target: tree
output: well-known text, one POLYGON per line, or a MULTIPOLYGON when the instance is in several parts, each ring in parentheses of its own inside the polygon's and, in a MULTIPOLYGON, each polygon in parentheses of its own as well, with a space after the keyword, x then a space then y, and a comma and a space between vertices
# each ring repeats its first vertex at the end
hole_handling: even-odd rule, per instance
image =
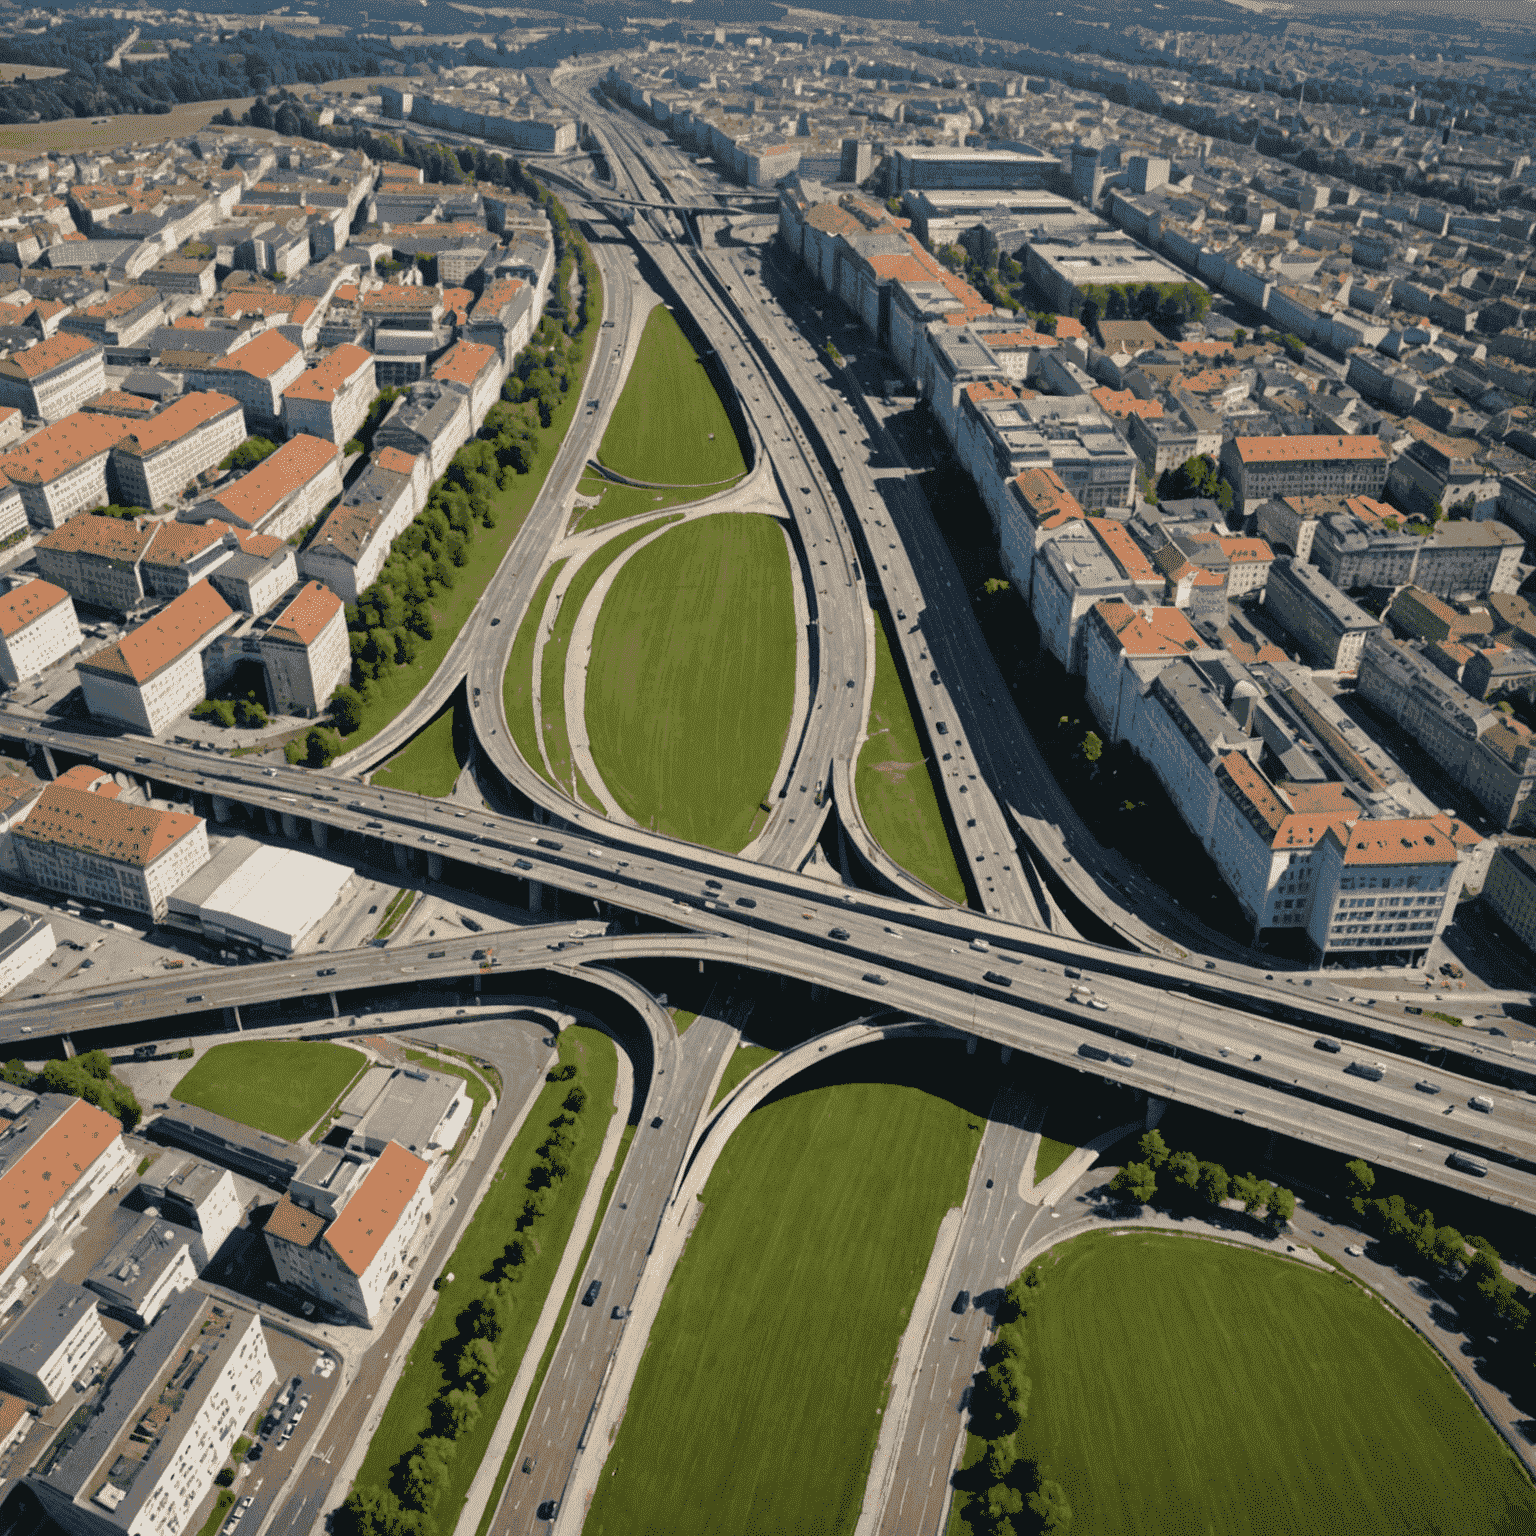
POLYGON ((407 1503, 429 1515, 442 1495, 448 1476, 454 1445, 452 1441, 443 1436, 428 1436, 419 1442, 417 1450, 409 1459, 404 1480, 404 1495, 407 1503))
POLYGON ((1283 1226, 1291 1221, 1294 1215, 1296 1202, 1293 1191, 1283 1187, 1274 1187, 1267 1203, 1268 1217, 1271 1223, 1278 1227, 1283 1226))
POLYGON ((1182 1150, 1170 1154, 1167 1161, 1166 1170, 1168 1181, 1181 1199, 1192 1202, 1199 1194, 1200 1163, 1192 1152, 1182 1150))
POLYGON ((1151 1203, 1156 1191, 1156 1174, 1150 1163, 1127 1163, 1118 1171, 1110 1183, 1110 1190, 1139 1204, 1151 1203))
POLYGON ((481 1405, 478 1396, 473 1392, 462 1389, 452 1389, 439 1400, 442 1405, 441 1415, 451 1438, 458 1439, 479 1417, 481 1405))
POLYGON ((1020 1491, 1005 1483, 998 1483, 987 1490, 984 1496, 985 1517, 995 1531, 1001 1523, 1022 1512, 1024 1507, 1024 1497, 1020 1491))
POLYGON ((1235 327, 1233 335, 1233 341, 1235 346, 1243 346, 1247 342, 1249 334, 1245 328, 1241 327, 1235 327))
POLYGON ((344 735, 350 734, 359 728, 362 718, 364 701, 361 694, 354 688, 344 685, 336 690, 331 699, 331 714, 339 731, 344 735))
POLYGON ((469 1389, 482 1396, 499 1376, 499 1369, 494 1345, 486 1338, 480 1337, 471 1339, 459 1356, 456 1363, 456 1373, 469 1389))
POLYGON ((1140 1140, 1138 1149, 1143 1161, 1155 1169, 1162 1169, 1170 1157, 1170 1151, 1158 1130, 1154 1129, 1145 1133, 1140 1140))
POLYGON ((1026 1501, 1031 1514, 1037 1519, 1042 1536, 1065 1532, 1072 1522, 1072 1511, 1064 1490, 1060 1483, 1050 1479, 1042 1479, 1038 1488, 1026 1501))
POLYGON ((1222 1165, 1212 1162, 1200 1163, 1199 1186, 1201 1192, 1211 1206, 1218 1206, 1227 1198, 1230 1187, 1229 1176, 1222 1165))
POLYGON ((1102 758, 1103 749, 1103 741, 1094 731, 1090 730, 1085 734, 1079 747, 1080 754, 1088 763, 1095 764, 1102 758))
POLYGON ((388 1489, 365 1485, 354 1486, 336 1517, 336 1536, 422 1536, 423 1528, 420 1515, 413 1511, 402 1509, 396 1495, 388 1489))
POLYGON ((1001 1483, 1007 1480, 1018 1460, 1018 1453, 1015 1436, 998 1436, 988 1443, 985 1461, 987 1477, 991 1483, 1001 1483))
POLYGON ((586 1105, 587 1099, 587 1092, 581 1084, 575 1084, 570 1090, 563 1101, 564 1108, 575 1114, 580 1114, 586 1105))
POLYGON ((266 438, 258 436, 250 436, 220 462, 220 468, 225 470, 234 469, 244 472, 254 467, 276 451, 276 444, 266 438))
POLYGON ((1346 1195, 1357 1214, 1363 1214, 1365 1201, 1369 1196, 1375 1185, 1375 1172, 1363 1159, 1355 1159, 1344 1165, 1346 1195))
POLYGON ((235 719, 242 728, 258 728, 264 726, 269 722, 266 708, 259 701, 243 699, 235 702, 233 707, 235 719))
POLYGON ((234 704, 227 700, 205 699, 195 706, 191 712, 193 719, 208 720, 230 729, 235 723, 236 713, 234 704))
POLYGON ((341 742, 337 733, 318 727, 312 727, 306 732, 303 742, 304 761, 312 768, 325 768, 341 751, 341 742))
POLYGON ((1252 1213, 1263 1205, 1265 1185, 1252 1172, 1234 1177, 1231 1183, 1232 1196, 1243 1203, 1245 1212, 1252 1213))
POLYGON ((577 1069, 574 1063, 565 1062, 549 1070, 546 1075, 546 1080, 550 1082, 557 1082, 568 1081, 577 1076, 577 1069))

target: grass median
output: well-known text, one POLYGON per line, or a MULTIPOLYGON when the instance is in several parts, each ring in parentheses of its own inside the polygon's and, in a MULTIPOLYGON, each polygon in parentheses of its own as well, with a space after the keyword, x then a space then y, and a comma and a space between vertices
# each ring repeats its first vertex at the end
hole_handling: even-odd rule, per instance
POLYGON ((704 364, 669 309, 660 304, 649 314, 624 388, 610 418, 596 457, 608 468, 631 479, 678 487, 720 486, 747 471, 733 425, 704 364))
POLYGON ((716 1536, 722 1532, 848 1533, 856 1522, 896 1351, 946 1209, 962 1200, 984 1119, 968 1101, 973 1081, 963 1049, 926 1043, 869 1047, 831 1062, 752 1114, 729 1142, 704 1191, 702 1214, 669 1285, 584 1530, 591 1536, 716 1536), (849 1080, 855 1066, 881 1077, 878 1082, 849 1080))
POLYGON ((368 1059, 358 1050, 332 1043, 270 1040, 233 1042, 211 1047, 173 1088, 172 1097, 289 1141, 298 1140, 321 1118, 364 1067, 368 1059))
POLYGON ((370 783, 439 798, 450 796, 468 759, 471 737, 469 727, 457 697, 381 768, 371 776, 370 783))
POLYGON ((626 549, 664 525, 662 518, 616 535, 571 573, 541 657, 540 726, 554 784, 567 793, 593 803, 595 797, 583 781, 579 784, 572 757, 565 708, 565 674, 570 643, 582 606, 604 572, 626 549))
POLYGON ((876 614, 876 673, 866 740, 857 760, 855 788, 863 820, 878 844, 897 864, 936 891, 963 905, 967 901, 966 890, 940 803, 929 760, 915 724, 899 670, 890 647, 883 614, 876 614))
POLYGON ((621 485, 588 472, 580 481, 579 490, 582 495, 599 498, 596 506, 575 508, 569 526, 569 533, 587 532, 623 520, 686 505, 717 494, 729 486, 707 486, 661 490, 642 487, 621 485))
MULTIPOLYGON (((494 1278, 504 1273, 506 1248, 516 1234, 535 1154, 572 1085, 571 1081, 547 1082, 445 1266, 436 1307, 415 1342, 359 1472, 355 1486, 404 1490, 407 1461, 436 1429, 436 1405, 457 1380, 455 1363, 463 1344, 463 1319, 494 1278)), ((436 1529, 450 1530, 484 1457, 566 1247, 612 1113, 617 1071, 616 1046, 607 1035, 582 1025, 560 1032, 560 1062, 574 1064, 587 1096, 567 1176, 553 1186, 545 1213, 523 1234, 532 1240, 532 1255, 516 1269, 515 1304, 507 1326, 495 1346, 497 1376, 479 1396, 478 1416, 455 1437, 453 1455, 436 1501, 436 1529)))
POLYGON ((534 708, 532 680, 539 625, 551 591, 565 563, 563 559, 554 562, 541 578, 514 640, 504 681, 504 706, 510 733, 523 759, 540 777, 544 777, 543 759, 539 747, 539 730, 534 708))
MULTIPOLYGON (((1062 1484, 1073 1511, 1072 1536, 1114 1536, 1137 1531, 1221 1532, 1225 1536, 1304 1531, 1322 1536, 1434 1536, 1445 1531, 1510 1536, 1536 1529, 1536 1493, 1524 1471, 1431 1348, 1371 1295, 1342 1277, 1252 1251, 1172 1234, 1089 1234, 1037 1260, 1042 1279, 1025 1319, 1026 1369, 1034 1384, 1018 1445, 1062 1484)), ((951 1536, 971 1530, 961 1509, 950 1523, 951 1536)))
POLYGON ((620 807, 643 826, 710 847, 737 852, 760 828, 791 720, 794 700, 796 639, 791 567, 782 528, 764 516, 722 513, 682 524, 634 555, 617 576, 597 618, 585 704, 586 725, 594 759, 620 807))

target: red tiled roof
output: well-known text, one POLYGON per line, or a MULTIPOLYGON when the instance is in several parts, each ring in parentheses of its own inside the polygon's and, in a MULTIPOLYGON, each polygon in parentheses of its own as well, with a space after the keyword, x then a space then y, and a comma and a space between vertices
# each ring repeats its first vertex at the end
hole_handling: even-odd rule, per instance
POLYGON ((1145 612, 1117 599, 1107 599, 1096 604, 1095 609, 1101 621, 1116 638, 1122 651, 1129 656, 1181 656, 1201 646, 1199 638, 1186 616, 1174 607, 1157 607, 1145 612))
POLYGON ((56 783, 49 785, 15 832, 25 838, 81 851, 137 868, 145 868, 203 823, 199 817, 184 813, 158 810, 147 806, 126 804, 117 797, 117 786, 109 781, 112 794, 90 792, 56 783))
POLYGON ((1342 460, 1387 460, 1386 448, 1379 438, 1372 436, 1301 435, 1281 437, 1239 437, 1234 440, 1239 458, 1245 465, 1275 463, 1323 462, 1342 460))
POLYGON ((326 1232, 324 1241, 355 1275, 363 1275, 416 1193, 428 1171, 428 1164, 391 1140, 326 1232))
POLYGON ((240 403, 232 397, 213 391, 187 393, 151 419, 129 429, 116 445, 123 451, 142 458, 187 437, 195 431, 222 416, 243 410, 240 403))
POLYGON ((1456 844, 1451 835, 1451 825, 1443 819, 1419 818, 1407 818, 1398 820, 1362 820, 1342 832, 1334 830, 1342 846, 1345 866, 1445 863, 1455 864, 1458 856, 1456 844))
POLYGON ((144 683, 206 639, 214 629, 234 612, 206 580, 200 580, 172 601, 166 608, 112 645, 97 652, 79 664, 83 668, 125 676, 140 684, 144 683))
POLYGON ((289 641, 307 647, 319 636, 326 626, 343 607, 342 599, 318 581, 311 581, 305 585, 274 622, 268 631, 269 637, 289 641))
POLYGON ((403 450, 392 446, 376 450, 373 456, 373 461, 379 468, 409 476, 414 473, 418 457, 407 453, 403 450))
POLYGON ((0 635, 10 638, 69 598, 68 592, 44 580, 33 579, 0 595, 0 635))
POLYGON ((84 359, 89 353, 102 351, 98 344, 85 337, 65 332, 59 332, 0 362, 0 373, 30 381, 59 366, 84 359))
POLYGON ((10 481, 38 485, 48 485, 92 458, 106 454, 127 432, 125 421, 83 412, 76 412, 38 432, 21 444, 0 457, 0 470, 10 481))
POLYGON ((240 371, 259 378, 270 378, 300 353, 300 349, 276 329, 262 331, 252 339, 217 361, 211 366, 216 370, 240 371))
POLYGON ((373 354, 349 342, 338 346, 326 357, 298 377, 284 392, 284 398, 331 402, 345 385, 373 361, 373 354))
POLYGON ((460 340, 454 344, 432 369, 431 376, 435 381, 460 383, 468 388, 498 356, 494 349, 486 345, 460 340))
POLYGON ((253 470, 216 494, 212 499, 225 509, 231 520, 252 528, 287 495, 313 480, 340 451, 336 444, 300 433, 286 442, 253 470))
POLYGON ((16 1257, 52 1211, 103 1152, 121 1135, 121 1125, 115 1117, 77 1098, 0 1177, 0 1265, 16 1257))
POLYGON ((87 514, 71 518, 61 527, 48 533, 38 540, 35 547, 64 553, 87 554, 131 564, 139 560, 155 534, 157 525, 121 518, 87 514))

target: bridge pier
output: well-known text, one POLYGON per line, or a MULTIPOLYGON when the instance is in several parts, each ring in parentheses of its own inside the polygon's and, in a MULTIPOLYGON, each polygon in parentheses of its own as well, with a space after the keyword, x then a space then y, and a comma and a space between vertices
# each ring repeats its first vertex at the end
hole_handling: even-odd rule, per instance
POLYGON ((1154 1129, 1161 1119, 1167 1107, 1167 1101, 1148 1094, 1146 1111, 1145 1124, 1147 1130, 1154 1129))
POLYGON ((50 779, 58 778, 58 772, 51 748, 47 745, 42 745, 41 752, 50 779))
POLYGON ((978 1047, 978 1036, 969 1033, 966 1037, 966 1049, 968 1055, 974 1055, 978 1047))
POLYGON ((340 1014, 337 993, 333 990, 327 994, 331 1005, 332 1013, 332 1018, 339 1018, 340 1014))
POLYGON ((397 870, 403 873, 409 871, 410 861, 410 850, 403 844, 396 843, 391 845, 393 849, 394 859, 397 870))
POLYGON ((243 1032, 243 1024, 238 1005, 229 1005, 222 1010, 226 1026, 232 1025, 236 1032, 243 1032))
POLYGON ((312 820, 310 824, 312 837, 316 846, 321 849, 326 849, 328 845, 329 829, 327 825, 321 822, 312 820))
POLYGON ((227 824, 231 819, 233 814, 230 803, 225 797, 213 794, 210 798, 213 817, 218 825, 227 824))
POLYGON ((279 825, 277 815, 269 808, 264 808, 264 816, 269 834, 276 835, 279 830, 279 825))
POLYGON ((475 971, 473 978, 473 990, 475 995, 480 995, 482 991, 482 985, 483 977, 481 972, 475 971))
POLYGON ((1001 1046, 1001 1060, 1003 1064, 1010 1063, 1013 1052, 1013 1048, 1008 1046, 1001 1046))
POLYGON ((62 1048, 66 1059, 74 1059, 76 1052, 71 1035, 66 1034, 62 1036, 62 1048))
POLYGON ((441 881, 443 872, 443 856, 436 852, 429 852, 427 856, 427 870, 429 879, 436 881, 441 881))
POLYGON ((298 834, 298 818, 291 813, 285 812, 281 814, 280 819, 283 835, 290 839, 295 839, 298 834))
POLYGON ((534 880, 528 880, 528 907, 530 911, 540 911, 543 907, 543 901, 542 882, 534 880))

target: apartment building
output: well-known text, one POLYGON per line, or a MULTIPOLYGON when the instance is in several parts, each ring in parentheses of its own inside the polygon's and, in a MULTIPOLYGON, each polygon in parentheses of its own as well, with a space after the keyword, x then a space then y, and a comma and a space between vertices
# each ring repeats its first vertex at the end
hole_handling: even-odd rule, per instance
POLYGON ((49 425, 0 458, 0 473, 18 488, 30 525, 41 530, 60 528, 71 516, 87 508, 107 505, 110 500, 107 477, 109 457, 125 426, 120 420, 77 411, 49 425))
POLYGON ((1448 520, 1439 524, 1427 538, 1398 528, 1395 515, 1389 521, 1344 508, 1319 520, 1311 550, 1313 564, 1342 591, 1374 587, 1392 588, 1412 584, 1433 595, 1484 595, 1492 591, 1513 592, 1518 587, 1524 542, 1519 534, 1497 521, 1448 520))
POLYGON ((1484 908, 1500 921, 1529 950, 1536 950, 1536 842, 1522 839, 1503 841, 1492 859, 1481 893, 1484 908))
POLYGON ((228 525, 213 521, 206 524, 194 524, 171 521, 150 525, 151 539, 140 560, 139 570, 145 593, 157 597, 174 599, 200 580, 213 575, 240 550, 236 535, 228 525))
POLYGON ((293 548, 286 541, 262 535, 226 529, 225 542, 236 546, 209 576, 210 583, 231 607, 249 615, 265 614, 297 581, 297 564, 293 548))
POLYGON ((165 320, 163 303, 157 288, 136 284, 117 289, 98 302, 74 310, 61 321, 61 330, 75 334, 104 347, 125 348, 132 346, 165 320))
POLYGON ((1530 822, 1536 810, 1536 735, 1524 722, 1497 713, 1493 722, 1480 732, 1466 763, 1464 782, 1498 827, 1505 829, 1530 822))
POLYGON ((84 336, 61 332, 0 359, 0 404, 20 409, 25 415, 51 422, 62 420, 100 394, 106 388, 104 348, 84 336))
POLYGON ((309 581, 260 637, 259 646, 273 706, 280 713, 313 717, 323 711, 336 688, 350 676, 351 654, 342 598, 316 581, 309 581))
POLYGON ((203 579, 138 628, 78 664, 85 700, 91 715, 155 737, 207 695, 201 652, 219 635, 232 628, 238 617, 208 581, 203 579))
POLYGON ((277 1379, 259 1314, 233 1302, 192 1290, 176 1294, 136 1345, 89 1419, 71 1431, 26 1481, 50 1519, 75 1536, 181 1536, 209 1493, 234 1443, 277 1379))
POLYGON ((1315 887, 1307 932, 1321 960, 1343 955, 1379 964, 1420 960, 1453 914, 1460 889, 1457 873, 1461 855, 1457 842, 1479 843, 1476 834, 1447 818, 1358 821, 1350 826, 1330 826, 1317 847, 1315 887))
POLYGON ((432 367, 430 374, 433 381, 463 393, 468 400, 471 431, 483 422, 490 408, 498 400, 504 375, 497 350, 491 346, 466 340, 457 341, 432 367))
POLYGON ((1089 705, 1111 744, 1141 736, 1139 713, 1156 677, 1174 661, 1206 649, 1185 614, 1174 607, 1137 605, 1119 598, 1096 602, 1082 625, 1082 667, 1089 705))
POLYGON ((13 853, 23 879, 42 888, 144 914, 158 922, 165 914, 169 894, 209 859, 205 824, 200 817, 123 802, 111 778, 86 767, 71 771, 45 789, 22 822, 10 831, 13 853), (94 779, 95 788, 77 787, 94 779))
POLYGON ((499 354, 503 378, 517 354, 528 343, 537 314, 536 289, 519 277, 506 277, 488 280, 470 311, 464 334, 469 341, 494 347, 499 354))
POLYGON ((133 1155, 123 1141, 120 1122, 108 1113, 66 1094, 42 1093, 0 1133, 0 1294, 13 1298, 29 1264, 48 1262, 61 1244, 67 1242, 93 1207, 133 1169, 133 1155))
POLYGON ((307 577, 321 582, 348 602, 354 602, 373 584, 393 543, 419 512, 429 485, 428 460, 385 447, 374 455, 365 472, 352 483, 338 506, 331 510, 299 557, 299 570, 307 577))
POLYGON ((45 1406, 59 1402, 97 1357, 107 1352, 111 1344, 102 1325, 94 1293, 78 1285, 57 1281, 45 1288, 0 1339, 0 1382, 8 1392, 45 1406))
POLYGON ((1087 513, 1056 472, 1047 465, 1023 470, 1009 481, 997 525, 999 548, 1004 568, 1023 593, 1031 590, 1035 557, 1039 544, 1067 522, 1086 519, 1087 513))
POLYGON ((217 520, 241 529, 283 539, 302 531, 319 516, 326 503, 342 493, 341 452, 336 443, 302 434, 291 438, 247 474, 203 501, 177 512, 180 520, 199 523, 217 520))
POLYGON ((412 457, 422 456, 429 460, 430 480, 435 481, 445 474, 453 456, 472 435, 468 393, 434 381, 413 385, 408 394, 398 399, 375 431, 374 449, 394 448, 412 457))
POLYGON ((199 1273, 191 1255, 191 1233, 164 1220, 156 1210, 142 1215, 92 1268, 84 1282, 110 1313, 141 1328, 149 1327, 174 1295, 189 1289, 199 1273))
POLYGON ((146 588, 141 565, 152 542, 158 537, 159 526, 141 520, 87 515, 76 517, 38 539, 34 545, 34 557, 43 579, 69 592, 73 599, 126 616, 145 600, 146 588))
POLYGON ((162 1216, 189 1234, 190 1252, 200 1273, 205 1268, 229 1236, 239 1227, 245 1213, 230 1170, 215 1166, 184 1153, 163 1153, 140 1180, 140 1190, 146 1202, 157 1206, 162 1216))
POLYGON ((371 352, 350 343, 334 348, 324 359, 303 373, 284 390, 282 399, 285 424, 290 435, 302 434, 344 446, 358 431, 376 394, 374 358, 371 352))
POLYGON ((1082 621, 1101 600, 1116 597, 1133 604, 1158 602, 1163 594, 1163 578, 1120 526, 1104 518, 1065 523, 1042 545, 1035 560, 1029 598, 1042 641, 1070 673, 1082 671, 1080 635, 1082 621))
POLYGON ((1369 638, 1360 660, 1358 694, 1394 722, 1452 777, 1464 780, 1477 740, 1498 718, 1490 707, 1472 699, 1418 648, 1394 643, 1380 631, 1369 638))
POLYGON ((1296 559, 1282 558, 1272 562, 1265 588, 1265 610, 1295 639, 1313 665, 1345 676, 1359 670, 1367 638, 1380 629, 1380 622, 1326 579, 1317 568, 1296 559))
POLYGON ((195 485, 198 476, 213 468, 247 438, 244 408, 234 397, 216 392, 194 392, 183 395, 148 420, 130 425, 113 447, 110 467, 117 484, 120 504, 150 509, 166 505, 195 485))
POLYGON ((932 190, 1013 189, 1056 190, 1062 179, 1061 157, 1035 150, 991 150, 910 144, 894 148, 890 157, 889 182, 891 193, 898 196, 909 190, 932 190))
POLYGON ((319 1149, 327 1166, 323 1176, 313 1157, 277 1206, 263 1231, 280 1279, 371 1328, 380 1318, 388 1291, 405 1269, 410 1245, 432 1205, 429 1163, 391 1141, 376 1160, 365 1162, 329 1148, 319 1149), (365 1170, 359 1179, 345 1165, 350 1161, 365 1170))
POLYGON ((41 672, 84 643, 69 593, 49 582, 33 578, 0 595, 0 676, 10 687, 41 672))
POLYGON ((1385 485, 1389 463, 1387 449, 1379 438, 1371 436, 1306 435, 1282 437, 1234 437, 1222 447, 1220 466, 1245 513, 1257 511, 1259 504, 1272 498, 1317 495, 1379 497, 1385 485))
POLYGON ((301 376, 305 367, 303 350, 276 328, 258 332, 210 365, 187 373, 188 387, 231 395, 243 405, 249 430, 277 432, 281 429, 284 392, 301 376))
POLYGON ((49 959, 58 947, 50 923, 41 918, 24 913, 0 909, 0 995, 7 993, 49 959))

